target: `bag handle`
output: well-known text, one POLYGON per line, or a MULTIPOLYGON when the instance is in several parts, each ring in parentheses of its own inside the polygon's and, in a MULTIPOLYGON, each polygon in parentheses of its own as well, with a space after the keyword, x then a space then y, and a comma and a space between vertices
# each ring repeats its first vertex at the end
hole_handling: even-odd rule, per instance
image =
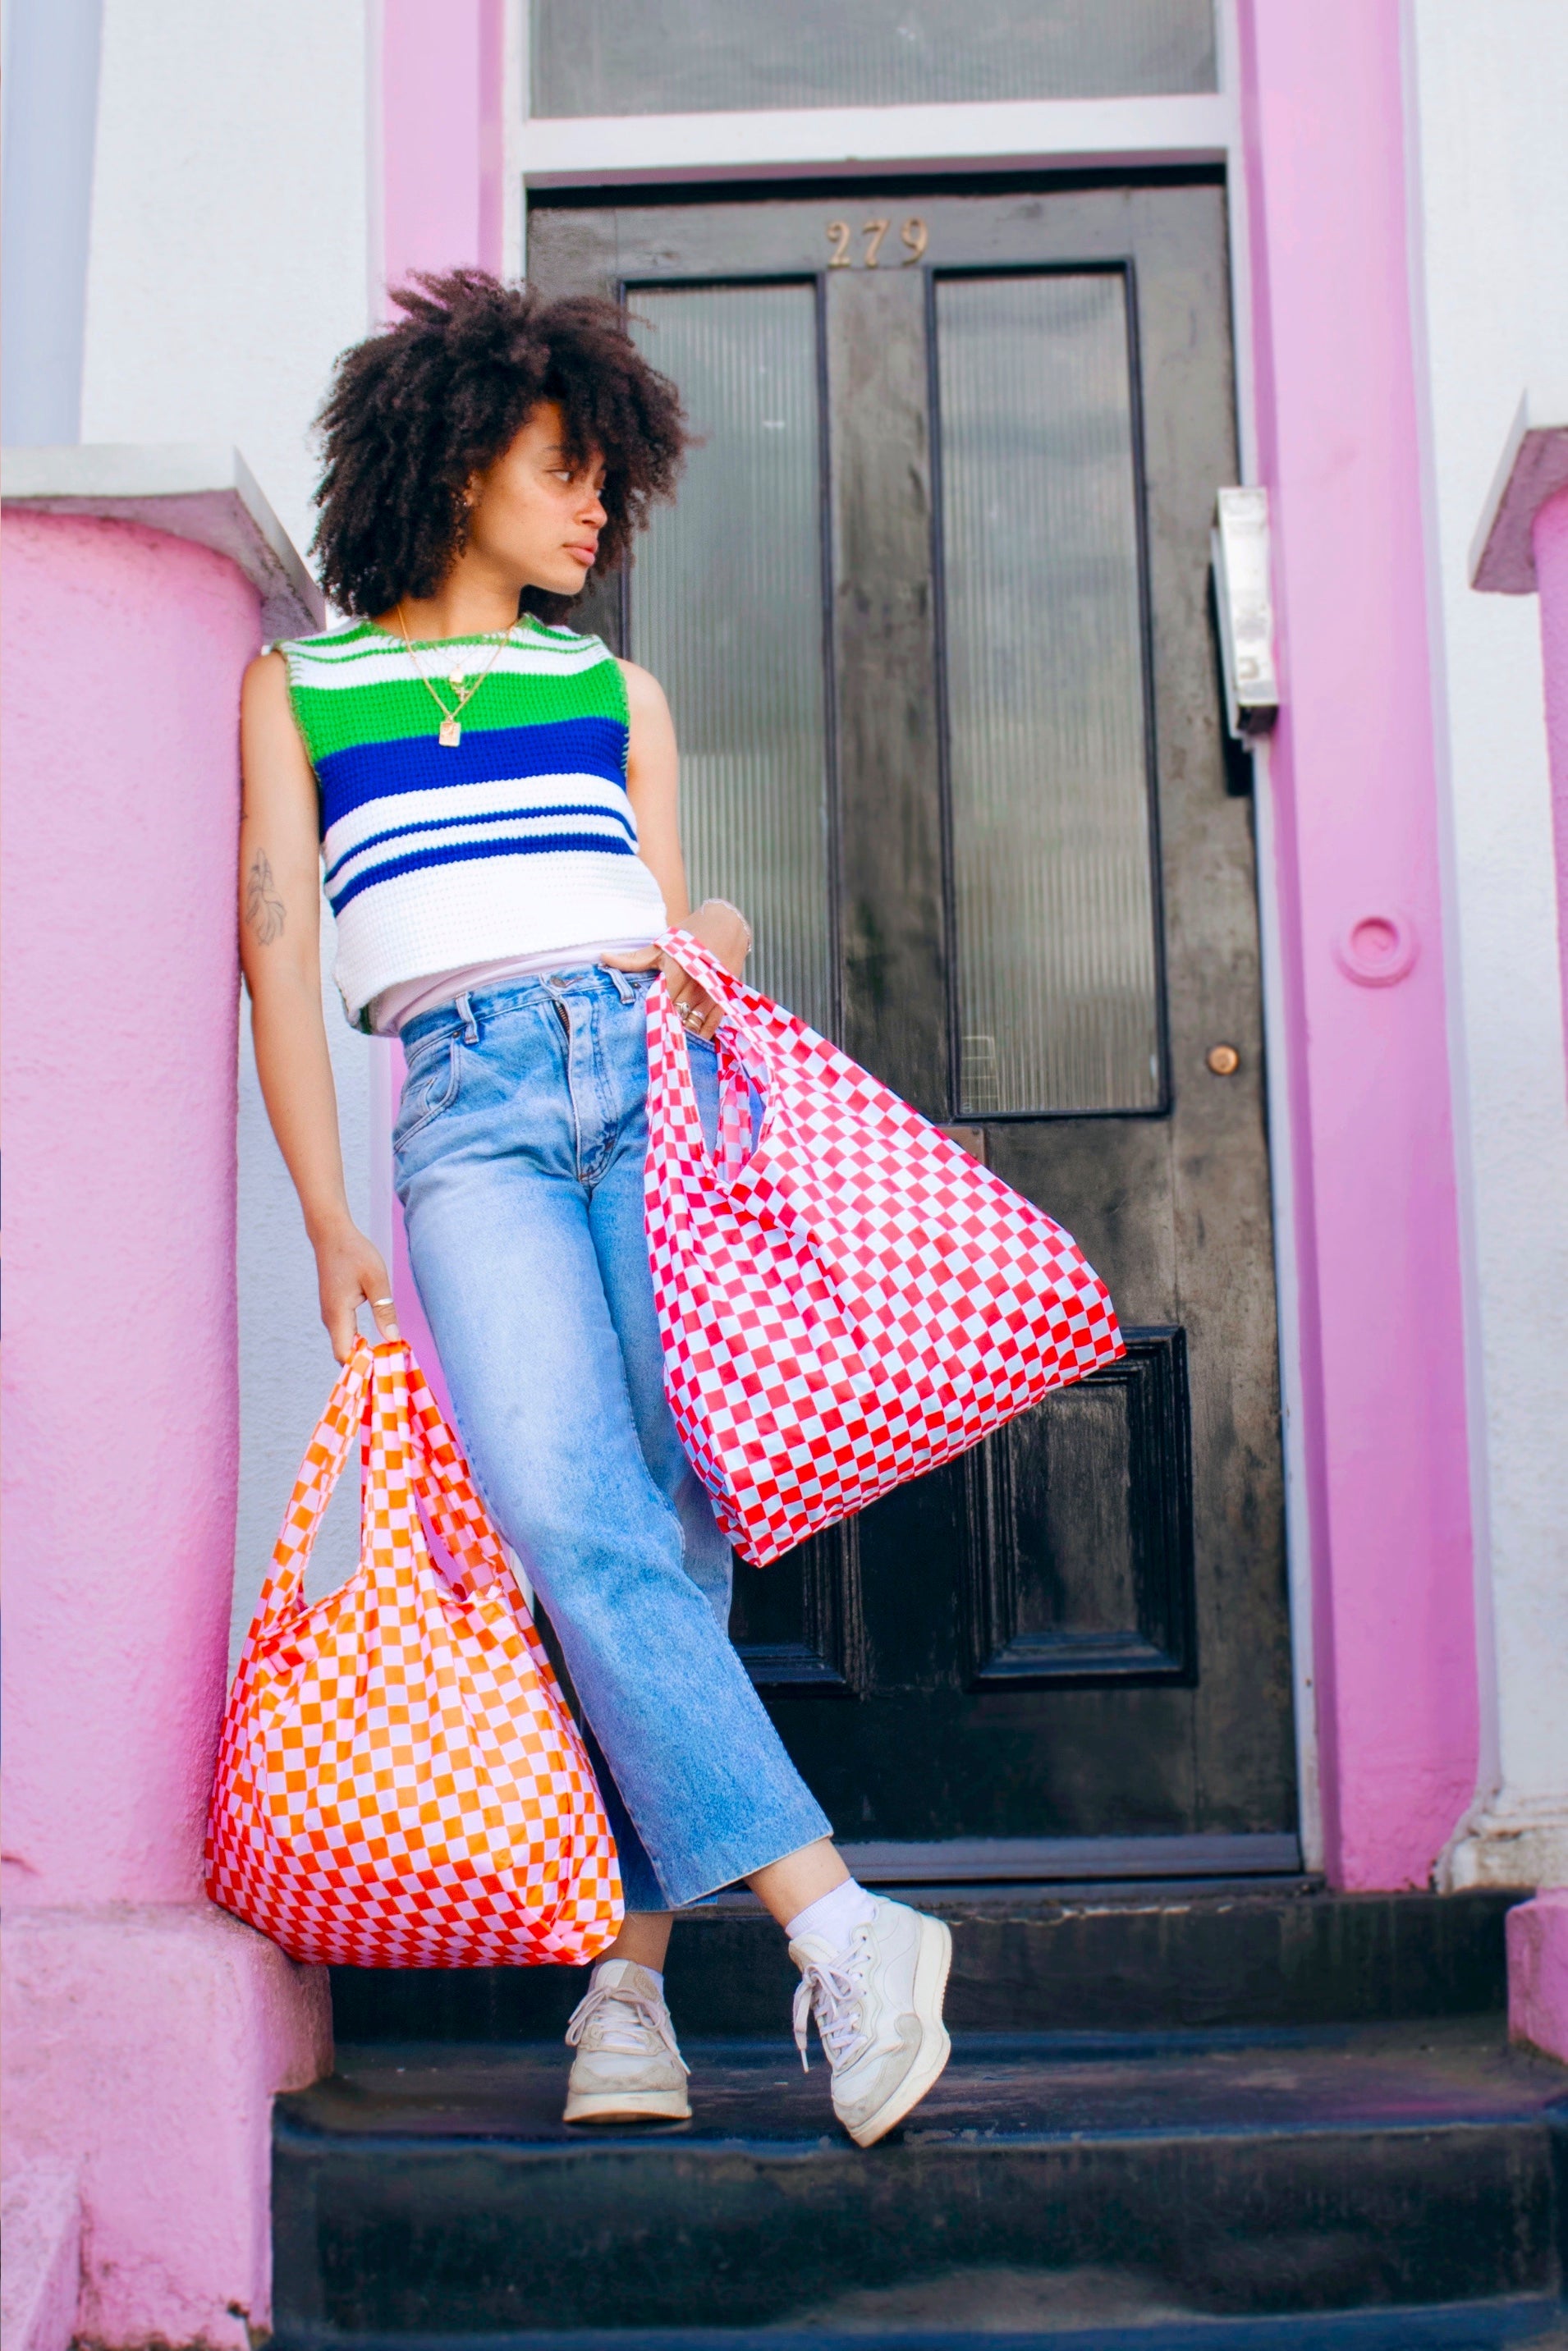
POLYGON ((423 1374, 410 1353, 407 1357, 409 1419, 419 1459, 415 1471, 415 1486, 444 1547, 463 1573, 466 1592, 483 1593, 499 1580, 517 1590, 506 1553, 477 1494, 457 1441, 443 1416, 423 1374))
POLYGON ((388 1481, 387 1437, 407 1440, 409 1482, 427 1509, 436 1531, 463 1574, 465 1594, 489 1590, 499 1577, 522 1600, 500 1542, 475 1491, 461 1453, 406 1341, 371 1343, 360 1336, 334 1386, 303 1460, 273 1554, 273 1565, 258 1604, 252 1642, 271 1642, 300 1610, 305 1572, 325 1514, 359 1432, 368 1435, 367 1501, 388 1481))
POLYGON ((736 977, 688 930, 676 926, 666 930, 655 942, 656 947, 700 984, 711 997, 729 1010, 743 1010, 753 995, 742 980, 736 977))
POLYGON ((305 1570, 328 1506, 346 1464, 350 1449, 369 1412, 372 1350, 361 1335, 338 1379, 305 1454, 274 1550, 273 1565, 259 1599, 254 1637, 273 1634, 298 1610, 305 1570))
MULTIPOLYGON (((749 1086, 757 1083, 768 1102, 775 1081, 767 1021, 758 1015, 778 1010, 728 971, 690 932, 673 926, 655 944, 726 1009, 716 1040, 719 1059, 720 1108, 716 1168, 722 1183, 732 1184, 753 1153, 749 1086)), ((692 1146, 705 1159, 710 1159, 698 1113, 684 1044, 686 1033, 662 976, 650 996, 649 1017, 662 1027, 692 1146)))
MULTIPOLYGON (((373 1349, 371 1429, 365 1500, 371 1513, 392 1513, 395 1489, 402 1483, 422 1504, 461 1575, 460 1598, 489 1589, 507 1566, 504 1552, 474 1490, 455 1437, 447 1427, 406 1340, 383 1342, 373 1349)), ((375 1545, 372 1518, 371 1551, 378 1580, 396 1583, 395 1546, 375 1545)), ((428 1546, 416 1520, 407 1532, 416 1553, 428 1560, 428 1546)))

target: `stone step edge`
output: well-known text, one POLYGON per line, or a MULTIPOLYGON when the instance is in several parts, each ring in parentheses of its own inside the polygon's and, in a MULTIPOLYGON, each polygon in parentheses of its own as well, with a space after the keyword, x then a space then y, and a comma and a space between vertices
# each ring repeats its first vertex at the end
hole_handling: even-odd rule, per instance
MULTIPOLYGON (((1539 2140, 1539 2162, 1550 2169, 1554 2142, 1568 2137, 1568 2114, 1536 2109, 1511 2115, 1427 2114, 1413 2118, 1390 2114, 1319 2121, 1299 2116, 1250 2125, 1230 2120, 1204 2123, 1025 2128, 1004 2133, 974 2127, 889 2139, 879 2159, 884 2163, 903 2152, 927 2165, 945 2157, 977 2161, 1118 2153, 1135 2147, 1151 2162, 1185 2148, 1239 2149, 1342 2142, 1347 2154, 1380 2152, 1403 2141, 1425 2146, 1444 2138, 1539 2140)), ((690 2136, 678 2125, 549 2139, 504 2136, 493 2129, 413 2130, 384 2129, 340 2130, 287 2112, 275 2108, 272 2140, 274 2161, 370 2163, 395 2157, 401 2164, 444 2165, 486 2158, 503 2168, 655 2156, 664 2151, 686 2163, 730 2164, 740 2155, 759 2168, 778 2164, 795 2170, 805 2161, 864 2164, 865 2157, 824 2113, 821 2128, 798 2137, 690 2136)))
POLYGON ((873 2329, 690 2328, 447 2333, 345 2333, 330 2328, 287 2326, 271 2335, 267 2351, 1568 2351, 1568 2304, 1556 2296, 1530 2294, 1435 2304, 1396 2304, 1355 2310, 1286 2314, 1256 2318, 1203 2318, 1124 2326, 957 2333, 946 2327, 873 2329))
MULTIPOLYGON (((1151 2057, 1245 2049, 1306 2049, 1343 2047, 1355 2036, 1406 2026, 1437 2028, 1458 2022, 1479 2029, 1492 2025, 1500 2050, 1508 2044, 1508 2011, 1500 2006, 1466 2012, 1461 2019, 1351 2018, 1300 2022, 1152 2024, 1148 2026, 1019 2027, 953 2027, 951 2036, 954 2059, 997 2059, 1013 2052, 1042 2062, 1151 2057)), ((472 2064, 486 2050, 543 2051, 565 2049, 560 2034, 515 2034, 456 2043, 436 2034, 358 2041, 344 2035, 334 2043, 340 2057, 361 2058, 383 2069, 392 2050, 413 2053, 458 2067, 472 2064)), ((731 2052, 786 2053, 794 2065, 799 2060, 786 2015, 776 2032, 680 2032, 681 2049, 711 2061, 731 2052)), ((812 2068, 824 2062, 812 2043, 812 2068)), ((1563 2069, 1564 2097, 1568 2100, 1568 2068, 1563 2069)), ((1544 2064, 1539 2052, 1526 2052, 1544 2064)))

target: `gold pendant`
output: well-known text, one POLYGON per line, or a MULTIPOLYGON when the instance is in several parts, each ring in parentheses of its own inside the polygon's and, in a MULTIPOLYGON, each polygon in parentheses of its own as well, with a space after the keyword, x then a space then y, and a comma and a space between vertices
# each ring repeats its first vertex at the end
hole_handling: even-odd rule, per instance
POLYGON ((443 718, 438 734, 438 741, 442 747, 455 747, 460 745, 462 731, 460 721, 454 716, 443 718))

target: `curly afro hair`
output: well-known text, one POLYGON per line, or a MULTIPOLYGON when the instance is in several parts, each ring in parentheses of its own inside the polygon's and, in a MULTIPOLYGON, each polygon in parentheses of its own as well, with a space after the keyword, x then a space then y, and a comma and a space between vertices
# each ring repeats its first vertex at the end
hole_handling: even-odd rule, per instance
MULTIPOLYGON (((386 611, 402 597, 434 594, 465 542, 467 483, 499 459, 540 402, 558 402, 564 416, 568 455, 578 465, 601 455, 607 468, 601 497, 607 515, 593 578, 622 564, 652 502, 671 496, 689 436, 678 392, 638 351, 613 304, 592 297, 548 298, 466 267, 442 274, 419 273, 392 298, 403 317, 341 355, 318 423, 326 465, 315 498, 320 512, 314 541, 323 586, 342 611, 366 618, 386 611)), ((547 621, 560 620, 575 600, 528 587, 519 607, 547 621)))

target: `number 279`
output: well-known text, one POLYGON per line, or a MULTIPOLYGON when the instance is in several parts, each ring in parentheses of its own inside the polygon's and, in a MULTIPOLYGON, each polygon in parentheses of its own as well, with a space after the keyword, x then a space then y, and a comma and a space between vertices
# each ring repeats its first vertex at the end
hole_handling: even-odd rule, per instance
MULTIPOLYGON (((857 265, 850 248, 853 232, 849 222, 840 219, 826 224, 826 235, 833 249, 828 266, 831 268, 849 268, 857 265)), ((913 216, 903 223, 900 240, 908 250, 900 266, 906 266, 918 263, 925 251, 928 240, 927 224, 922 219, 913 216)), ((886 219, 873 219, 863 224, 861 233, 866 243, 860 265, 869 269, 878 267, 881 247, 892 224, 886 219)))

